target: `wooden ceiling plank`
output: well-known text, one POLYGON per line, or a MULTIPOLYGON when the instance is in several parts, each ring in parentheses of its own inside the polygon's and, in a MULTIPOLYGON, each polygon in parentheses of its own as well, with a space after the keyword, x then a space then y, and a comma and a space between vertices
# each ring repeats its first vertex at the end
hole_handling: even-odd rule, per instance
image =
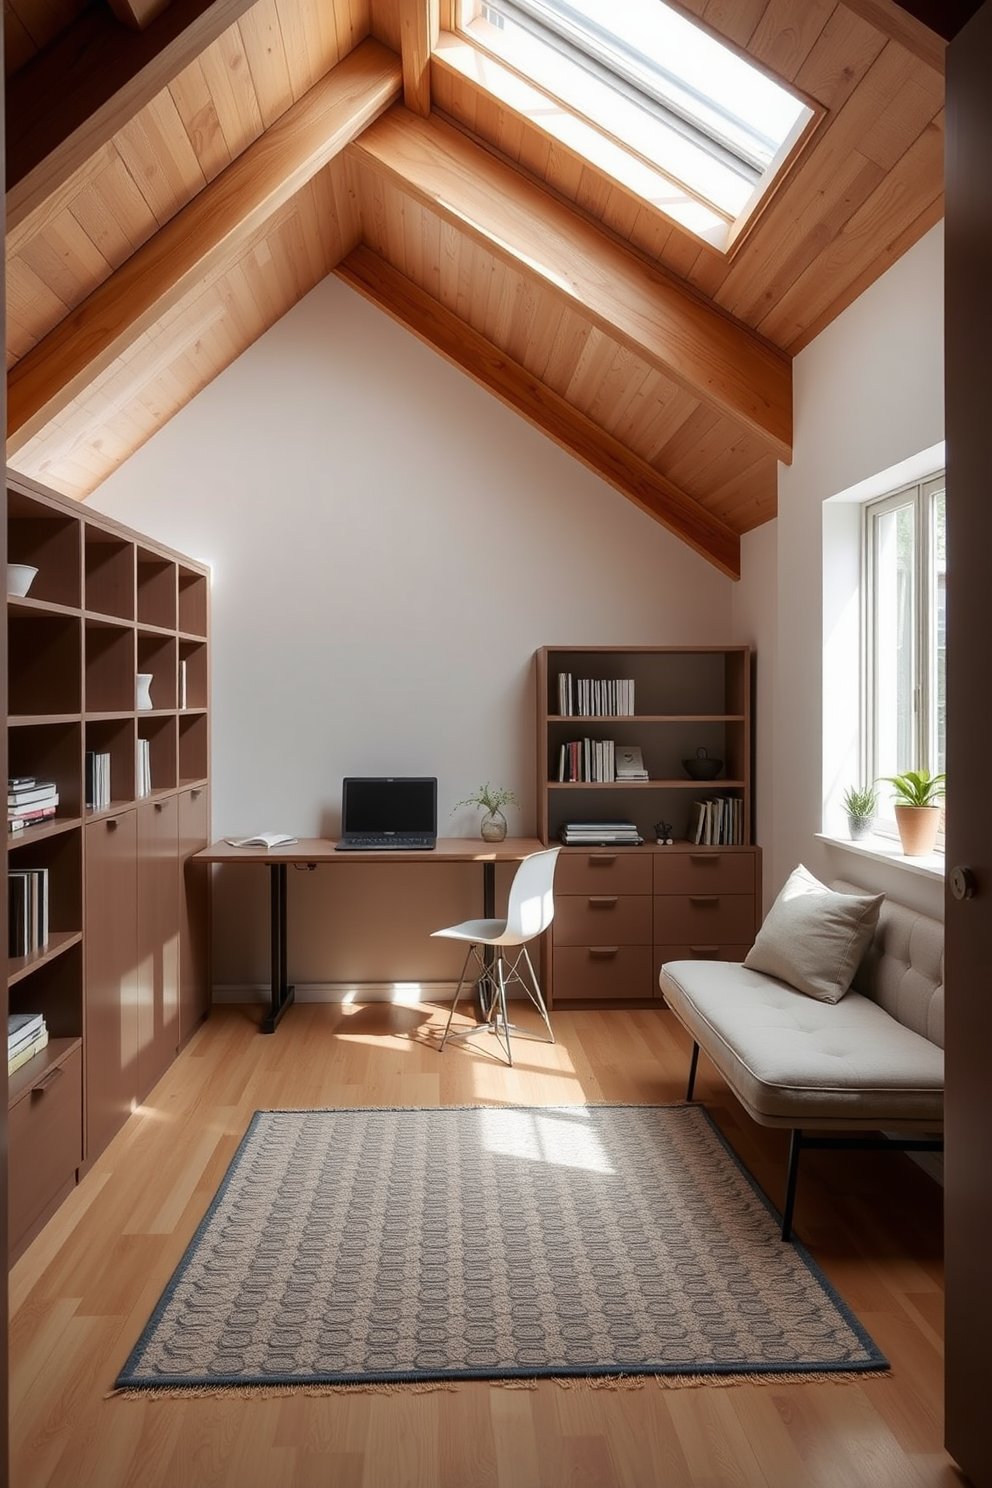
POLYGON ((404 105, 412 113, 425 117, 431 113, 431 55, 437 42, 439 31, 439 0, 399 0, 399 6, 402 46, 403 84, 404 105))
POLYGON ((935 71, 943 75, 945 69, 946 41, 894 0, 844 0, 845 7, 868 22, 935 71))
POLYGON ((465 325, 363 245, 340 264, 336 274, 549 436, 723 572, 739 578, 740 553, 737 535, 636 457, 475 332, 467 333, 465 325))
POLYGON ((180 120, 171 93, 166 89, 148 104, 137 117, 122 128, 115 138, 116 147, 157 223, 162 225, 201 191, 207 181, 180 120))
POLYGON ((701 8, 700 19, 723 38, 741 49, 746 49, 768 6, 770 0, 709 0, 701 8))
POLYGON ((849 99, 886 44, 886 38, 874 27, 841 4, 835 10, 795 79, 796 86, 831 113, 836 113, 849 99))
POLYGON ((209 47, 198 60, 212 104, 215 109, 229 155, 232 161, 262 135, 264 129, 259 99, 254 85, 240 26, 234 25, 209 47))
POLYGON ((792 459, 791 369, 787 358, 622 247, 596 227, 435 118, 421 120, 398 106, 370 126, 350 148, 399 186, 565 298, 723 412, 760 433, 782 459, 792 459))
POLYGON ((100 7, 91 7, 56 42, 8 83, 6 96, 8 112, 6 220, 7 230, 61 188, 85 162, 251 7, 253 0, 175 0, 145 32, 129 33, 107 15, 105 25, 100 20, 100 7))
POLYGON ((172 83, 169 90, 186 133, 190 140, 206 180, 211 181, 232 161, 236 152, 231 149, 221 122, 217 101, 207 79, 202 62, 198 61, 185 69, 172 83))
POLYGON ((297 102, 302 94, 294 92, 275 0, 256 0, 256 4, 242 16, 238 24, 263 124, 268 129, 285 109, 287 98, 297 102))
POLYGON ((747 45, 748 56, 784 83, 791 83, 814 47, 835 8, 836 0, 804 0, 798 5, 795 0, 771 0, 747 45))
POLYGON ((15 450, 118 354, 119 350, 180 299, 211 265, 231 253, 231 243, 263 222, 398 95, 401 83, 399 59, 376 42, 366 41, 343 62, 114 274, 13 369, 8 380, 8 450, 15 450))

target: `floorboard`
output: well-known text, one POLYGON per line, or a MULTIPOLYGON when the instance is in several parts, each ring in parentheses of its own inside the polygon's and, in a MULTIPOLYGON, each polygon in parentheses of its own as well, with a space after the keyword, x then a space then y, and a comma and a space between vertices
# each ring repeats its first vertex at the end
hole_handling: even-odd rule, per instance
MULTIPOLYGON (((795 1233, 892 1360, 892 1376, 852 1382, 664 1387, 644 1379, 608 1389, 586 1380, 510 1389, 480 1381, 437 1390, 256 1398, 108 1399, 112 1384, 214 1193, 256 1108, 486 1104, 667 1103, 682 1100, 688 1061, 686 1039, 666 1009, 586 1010, 554 1014, 556 1044, 517 1038, 512 1070, 493 1057, 488 1036, 436 1052, 444 1009, 380 1004, 348 1007, 302 1003, 291 1009, 273 1036, 260 1035, 258 1009, 219 1006, 11 1273, 11 1481, 14 1488, 480 1488, 901 1488, 959 1488, 963 1481, 942 1448, 942 1192, 938 1182, 904 1154, 816 1152, 803 1157, 795 1233)), ((754 1127, 703 1059, 696 1091, 776 1204, 781 1196, 786 1144, 782 1134, 754 1127)))

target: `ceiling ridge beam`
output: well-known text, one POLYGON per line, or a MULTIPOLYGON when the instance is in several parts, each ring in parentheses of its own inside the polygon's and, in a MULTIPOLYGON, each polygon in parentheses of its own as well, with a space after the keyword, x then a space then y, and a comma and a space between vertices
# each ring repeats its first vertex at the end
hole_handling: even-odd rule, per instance
POLYGON ((366 40, 318 83, 16 364, 8 373, 8 458, 25 444, 152 325, 231 252, 231 245, 257 228, 346 146, 361 130, 399 96, 402 85, 400 58, 376 41, 366 40))
POLYGON ((755 433, 787 464, 792 456, 791 358, 672 278, 649 265, 566 204, 554 198, 434 115, 424 120, 397 105, 366 130, 350 148, 362 162, 507 263, 551 291, 703 401, 755 433))
POLYGON ((339 277, 531 423, 721 571, 734 579, 740 578, 740 541, 737 533, 492 343, 365 245, 358 246, 332 271, 339 277))

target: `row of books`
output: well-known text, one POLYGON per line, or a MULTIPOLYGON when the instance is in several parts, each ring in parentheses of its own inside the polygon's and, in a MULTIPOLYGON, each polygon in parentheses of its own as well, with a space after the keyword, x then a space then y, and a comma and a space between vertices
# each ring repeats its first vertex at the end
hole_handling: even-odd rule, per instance
POLYGON ((742 845, 744 841, 744 827, 743 800, 736 798, 717 798, 694 802, 690 810, 687 838, 692 843, 704 845, 742 845))
POLYGON ((594 821, 564 823, 559 832, 560 839, 564 845, 640 845, 643 840, 634 823, 629 821, 594 821))
POLYGON ((632 716, 634 712, 634 679, 602 679, 574 678, 572 673, 564 672, 558 674, 558 712, 560 716, 632 716))
POLYGON ((44 868, 8 869, 9 890, 9 956, 22 957, 42 948, 48 942, 48 869, 44 868))
POLYGON ((12 1074, 44 1048, 49 1041, 49 1033, 43 1014, 36 1012, 8 1014, 8 1075, 12 1074))
POLYGON ((149 795, 152 789, 151 776, 150 741, 140 737, 137 741, 136 776, 136 783, 135 796, 139 798, 149 795))
POLYGON ((54 782, 38 780, 34 777, 19 776, 8 778, 8 834, 14 834, 28 827, 45 821, 55 816, 59 798, 58 789, 54 782))
POLYGON ((562 743, 559 750, 558 782, 602 782, 647 781, 650 775, 644 766, 640 748, 632 746, 617 746, 613 740, 595 740, 588 737, 562 743))
POLYGON ((110 776, 111 756, 109 752, 87 750, 85 756, 85 803, 88 809, 97 810, 108 808, 111 803, 111 783, 110 776))

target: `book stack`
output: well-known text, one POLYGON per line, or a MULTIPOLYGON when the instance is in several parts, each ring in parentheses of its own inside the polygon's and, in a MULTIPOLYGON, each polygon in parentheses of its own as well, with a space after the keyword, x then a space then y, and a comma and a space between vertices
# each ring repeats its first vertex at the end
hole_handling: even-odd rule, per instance
POLYGON ((8 1015, 8 1075, 12 1074, 48 1044, 49 1033, 42 1013, 14 1013, 8 1015))
POLYGON ((145 738, 139 738, 137 742, 136 777, 136 786, 135 795, 140 798, 149 795, 152 789, 151 778, 150 749, 150 741, 145 738))
POLYGON ((9 956, 22 957, 37 951, 45 946, 48 940, 48 868, 9 869, 9 956))
POLYGON ((614 762, 615 748, 613 740, 596 740, 586 738, 563 743, 560 748, 558 780, 562 782, 610 782, 614 780, 614 762))
POLYGON ((703 845, 742 845, 744 840, 743 833, 743 801, 739 798, 717 798, 693 803, 690 813, 687 837, 691 843, 703 845))
POLYGON ((110 753, 87 750, 85 756, 85 803, 88 808, 94 810, 106 809, 111 803, 110 765, 111 761, 110 753))
POLYGON ((45 822, 55 816, 59 798, 57 786, 52 782, 38 780, 34 777, 8 777, 8 833, 15 834, 30 826, 45 822))
POLYGON ((627 745, 615 750, 615 780, 620 781, 649 780, 648 770, 643 765, 642 753, 640 747, 627 745))
POLYGON ((640 845, 643 840, 633 822, 627 821, 604 821, 600 822, 578 822, 566 823, 560 828, 559 836, 564 845, 640 845))
POLYGON ((634 712, 634 679, 598 679, 574 678, 570 672, 558 673, 558 711, 560 716, 632 716, 634 712))

